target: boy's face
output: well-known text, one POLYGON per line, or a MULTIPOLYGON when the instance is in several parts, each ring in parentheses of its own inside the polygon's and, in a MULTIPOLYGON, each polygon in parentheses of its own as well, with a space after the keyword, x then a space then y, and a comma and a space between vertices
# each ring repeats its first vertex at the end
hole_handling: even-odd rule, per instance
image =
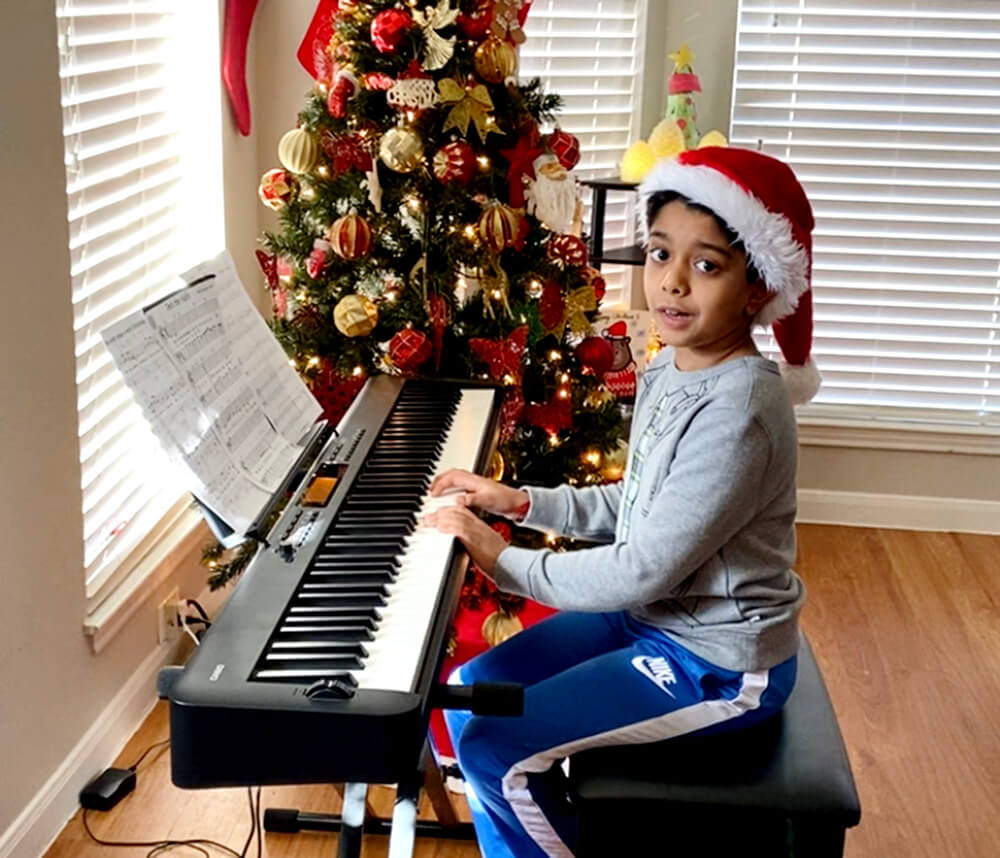
POLYGON ((733 249, 714 218, 709 215, 689 208, 681 201, 675 200, 662 207, 651 224, 644 273, 645 296, 662 341, 674 347, 676 365, 683 370, 706 368, 751 347, 750 326, 752 319, 769 298, 762 280, 750 285, 747 280, 745 251, 733 249))

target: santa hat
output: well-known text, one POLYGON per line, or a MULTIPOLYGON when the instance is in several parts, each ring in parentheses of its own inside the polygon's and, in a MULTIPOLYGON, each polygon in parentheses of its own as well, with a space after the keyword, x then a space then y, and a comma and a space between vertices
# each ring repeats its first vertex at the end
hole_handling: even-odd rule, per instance
MULTIPOLYGON (((813 212, 803 189, 790 168, 777 159, 755 151, 731 147, 705 147, 680 153, 676 158, 660 160, 638 187, 644 209, 651 194, 671 190, 711 210, 737 233, 746 250, 748 259, 760 274, 772 298, 761 310, 754 321, 771 326, 784 358, 781 368, 792 401, 798 405, 809 401, 819 389, 821 377, 810 355, 812 335, 812 300, 810 284, 812 257, 811 233, 814 226, 813 212)), ((643 239, 648 239, 649 225, 643 217, 643 239)))

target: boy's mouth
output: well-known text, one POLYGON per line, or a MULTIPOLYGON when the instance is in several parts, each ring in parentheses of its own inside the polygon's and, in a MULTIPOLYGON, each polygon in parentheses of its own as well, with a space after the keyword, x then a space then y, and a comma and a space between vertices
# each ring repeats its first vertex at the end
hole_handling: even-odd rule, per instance
POLYGON ((657 311, 658 316, 662 319, 665 324, 671 327, 683 327, 692 319, 693 315, 677 308, 667 307, 660 307, 657 311))

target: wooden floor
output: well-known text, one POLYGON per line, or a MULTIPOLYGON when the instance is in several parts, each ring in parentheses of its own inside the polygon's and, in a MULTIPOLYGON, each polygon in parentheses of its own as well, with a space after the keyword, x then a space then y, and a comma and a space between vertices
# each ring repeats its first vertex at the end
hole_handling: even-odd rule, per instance
MULTIPOLYGON (((861 826, 848 833, 846 855, 852 858, 997 858, 1000 848, 1000 537, 877 530, 801 525, 799 570, 810 592, 803 620, 833 698, 854 768, 863 806, 861 826)), ((141 765, 136 792, 107 814, 90 813, 91 825, 99 837, 119 840, 202 837, 219 840, 239 850, 250 827, 245 790, 185 792, 170 785, 167 755, 162 752, 141 765)), ((263 853, 274 858, 331 858, 337 853, 334 835, 267 835, 263 853)), ((92 858, 111 854, 143 856, 146 848, 114 849, 90 843, 76 814, 47 853, 45 858, 92 858)), ((334 810, 338 803, 331 787, 265 789, 262 805, 292 807, 321 812, 334 810)), ((161 703, 129 744, 117 763, 129 766, 149 744, 167 736, 165 711, 161 703)), ((418 841, 417 858, 472 858, 480 853, 472 844, 418 841)), ((385 838, 366 838, 365 857, 386 855, 385 838)), ((374 802, 383 813, 389 809, 391 794, 379 789, 374 802)), ((193 850, 179 849, 174 855, 197 855, 193 850)))

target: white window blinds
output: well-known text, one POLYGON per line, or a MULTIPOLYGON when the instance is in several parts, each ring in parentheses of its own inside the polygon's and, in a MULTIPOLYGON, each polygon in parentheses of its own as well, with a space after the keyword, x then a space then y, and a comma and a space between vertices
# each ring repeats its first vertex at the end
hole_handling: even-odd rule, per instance
POLYGON ((816 403, 876 410, 914 409, 941 421, 1000 425, 1000 136, 1000 11, 995 0, 841 0, 742 0, 739 10, 731 135, 733 144, 757 148, 786 160, 799 176, 813 204, 817 221, 814 243, 815 357, 825 379, 816 403))
MULTIPOLYGON (((217 35, 215 4, 168 3, 143 0, 57 0, 75 337, 87 596, 92 604, 126 573, 121 562, 179 515, 186 505, 179 482, 100 340, 100 330, 172 288, 169 281, 206 247, 218 243, 220 226, 211 178, 200 182, 205 198, 196 201, 203 217, 192 220, 191 190, 185 184, 185 148, 192 145, 181 131, 204 119, 208 96, 196 96, 195 76, 205 71, 197 52, 205 47, 205 35, 191 32, 192 24, 217 35), (211 11, 193 12, 194 5, 203 5, 211 11)), ((213 169, 210 123, 198 130, 205 158, 199 169, 213 169)), ((202 79, 202 92, 213 91, 202 79)))
MULTIPOLYGON (((534 0, 524 28, 528 40, 520 47, 520 78, 541 77, 546 91, 562 96, 564 104, 559 117, 560 128, 579 137, 582 157, 574 172, 580 179, 616 174, 623 154, 637 132, 642 42, 640 36, 641 0, 534 0)), ((606 211, 604 245, 608 248, 630 245, 634 240, 630 216, 631 194, 610 194, 606 211)), ((623 266, 604 266, 602 270, 608 285, 605 303, 625 302, 627 298, 628 274, 623 266)), ((589 192, 584 188, 585 211, 584 228, 589 229, 589 192)))

